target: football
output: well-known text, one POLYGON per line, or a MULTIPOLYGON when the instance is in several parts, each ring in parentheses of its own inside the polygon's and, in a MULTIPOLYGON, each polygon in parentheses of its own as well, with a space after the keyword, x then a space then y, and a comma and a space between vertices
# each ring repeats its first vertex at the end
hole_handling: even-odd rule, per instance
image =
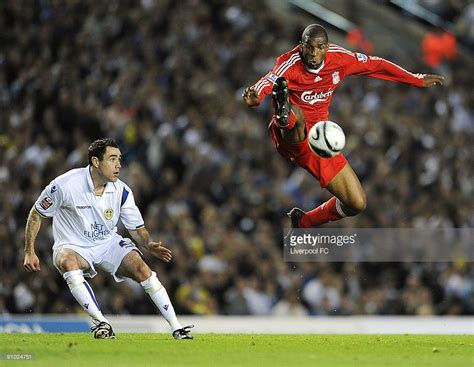
POLYGON ((320 121, 313 125, 308 134, 308 144, 310 149, 319 156, 325 158, 335 157, 345 147, 345 135, 341 127, 333 121, 320 121))

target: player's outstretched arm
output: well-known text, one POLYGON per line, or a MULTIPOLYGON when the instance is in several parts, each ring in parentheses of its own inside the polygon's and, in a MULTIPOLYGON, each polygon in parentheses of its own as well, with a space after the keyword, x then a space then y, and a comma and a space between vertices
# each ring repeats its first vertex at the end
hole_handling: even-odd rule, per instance
POLYGON ((254 86, 253 86, 245 88, 242 94, 243 101, 247 104, 248 107, 252 107, 258 105, 259 103, 259 96, 254 86))
POLYGON ((156 242, 152 240, 150 234, 146 229, 147 228, 143 227, 136 230, 129 230, 130 235, 131 235, 135 242, 142 246, 145 250, 149 252, 154 256, 160 259, 165 262, 169 262, 172 258, 172 252, 166 247, 162 245, 161 241, 156 242))
POLYGON ((25 254, 24 259, 24 265, 25 269, 29 272, 35 272, 40 270, 40 262, 38 256, 36 255, 34 247, 36 238, 40 228, 42 219, 41 217, 33 206, 28 216, 25 233, 25 245, 24 250, 25 254))
POLYGON ((430 87, 438 85, 444 85, 444 77, 440 75, 438 75, 432 74, 434 75, 429 74, 425 74, 424 76, 423 74, 423 87, 430 87))
POLYGON ((402 83, 419 87, 431 87, 444 84, 444 76, 433 74, 426 74, 412 73, 406 70, 402 67, 392 62, 376 56, 367 56, 356 53, 352 56, 344 55, 345 64, 345 68, 347 75, 366 75, 370 77, 376 78, 389 81, 402 83))

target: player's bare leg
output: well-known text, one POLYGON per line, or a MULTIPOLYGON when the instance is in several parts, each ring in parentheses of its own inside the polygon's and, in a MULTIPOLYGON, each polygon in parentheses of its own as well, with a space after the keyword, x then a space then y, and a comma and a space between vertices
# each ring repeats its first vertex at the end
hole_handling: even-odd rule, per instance
POLYGON ((295 122, 293 128, 289 129, 280 129, 283 139, 289 142, 293 143, 297 143, 303 141, 306 137, 306 126, 303 112, 301 110, 297 105, 291 105, 291 110, 295 118, 295 122))
POLYGON ((58 253, 55 259, 56 265, 61 272, 69 287, 71 292, 77 301, 89 315, 93 319, 94 325, 91 329, 95 338, 104 339, 112 339, 116 337, 108 321, 103 315, 91 287, 84 278, 83 272, 90 268, 89 263, 80 255, 72 249, 61 249, 58 253))
POLYGON ((84 271, 89 269, 89 265, 87 261, 80 255, 72 249, 61 249, 58 253, 55 259, 56 265, 60 270, 63 273, 70 271, 78 270, 82 270, 84 271))
POLYGON ((301 227, 306 228, 316 227, 325 223, 338 220, 348 216, 354 216, 366 209, 366 195, 357 176, 348 162, 343 169, 333 178, 326 188, 335 196, 311 211, 305 212, 298 208, 294 208, 289 214, 293 228, 301 227))
POLYGON ((363 189, 359 179, 348 162, 345 167, 333 178, 326 188, 329 191, 341 202, 341 208, 346 216, 353 216, 358 214, 365 210, 366 206, 366 195, 364 189, 363 189))
POLYGON ((131 251, 124 257, 120 266, 116 274, 127 277, 128 277, 140 283, 169 324, 171 328, 174 339, 194 339, 189 332, 193 325, 182 327, 177 318, 172 304, 166 290, 158 279, 156 273, 151 270, 141 257, 137 251, 131 251))
POLYGON ((124 257, 121 264, 118 269, 116 273, 121 276, 130 278, 140 283, 144 281, 152 276, 152 272, 148 265, 144 262, 140 255, 137 251, 131 251, 124 257))

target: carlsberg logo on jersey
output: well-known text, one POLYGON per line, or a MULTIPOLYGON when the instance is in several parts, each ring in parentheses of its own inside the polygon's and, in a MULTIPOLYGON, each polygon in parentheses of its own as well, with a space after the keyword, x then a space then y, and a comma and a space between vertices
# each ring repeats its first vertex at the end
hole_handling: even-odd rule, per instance
POLYGON ((330 89, 326 92, 322 92, 318 93, 317 92, 309 91, 304 92, 301 94, 301 98, 303 101, 308 103, 312 105, 318 102, 323 102, 327 100, 333 93, 333 91, 334 90, 330 89))

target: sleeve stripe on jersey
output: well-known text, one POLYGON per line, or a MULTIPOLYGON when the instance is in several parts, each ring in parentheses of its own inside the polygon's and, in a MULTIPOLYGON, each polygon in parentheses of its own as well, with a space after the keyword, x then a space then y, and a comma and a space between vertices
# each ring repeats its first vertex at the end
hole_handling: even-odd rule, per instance
POLYGON ((268 81, 264 80, 260 80, 255 86, 255 90, 256 90, 259 95, 263 89, 264 88, 271 84, 268 81))
POLYGON ((346 50, 340 49, 335 49, 329 48, 328 52, 333 53, 345 53, 354 57, 356 56, 351 52, 346 50))
POLYGON ((337 45, 333 44, 332 43, 329 47, 329 50, 336 50, 343 51, 347 52, 351 54, 355 54, 353 52, 347 49, 337 45))
POLYGON ((279 76, 281 76, 292 66, 298 61, 301 59, 299 57, 296 59, 283 70, 279 73, 279 76))
POLYGON ((347 49, 341 46, 339 46, 335 44, 331 44, 330 43, 329 48, 334 49, 338 49, 348 51, 347 49))
POLYGON ((275 74, 279 76, 282 76, 287 69, 294 64, 300 59, 298 51, 297 53, 293 54, 288 60, 284 62, 275 70, 275 74))
POLYGON ((123 205, 126 201, 128 197, 129 193, 124 187, 122 194, 121 203, 120 207, 121 206, 123 206, 123 205))
POLYGON ((275 74, 278 74, 282 68, 283 68, 290 63, 296 58, 299 56, 298 53, 295 53, 291 55, 289 59, 284 62, 275 70, 275 74))
POLYGON ((136 225, 136 229, 139 229, 144 227, 145 226, 144 222, 143 224, 141 224, 137 226, 136 225))
POLYGON ((256 88, 254 89, 257 89, 261 87, 262 85, 266 85, 270 83, 267 80, 263 79, 260 80, 256 83, 254 87, 256 88))
POLYGON ((269 83, 265 83, 267 84, 264 84, 257 89, 256 90, 259 95, 261 94, 263 89, 267 86, 271 84, 269 83))
POLYGON ((421 79, 423 78, 423 74, 416 74, 412 73, 405 69, 385 59, 380 58, 383 60, 388 63, 389 63, 394 66, 415 77, 419 79, 421 79))

